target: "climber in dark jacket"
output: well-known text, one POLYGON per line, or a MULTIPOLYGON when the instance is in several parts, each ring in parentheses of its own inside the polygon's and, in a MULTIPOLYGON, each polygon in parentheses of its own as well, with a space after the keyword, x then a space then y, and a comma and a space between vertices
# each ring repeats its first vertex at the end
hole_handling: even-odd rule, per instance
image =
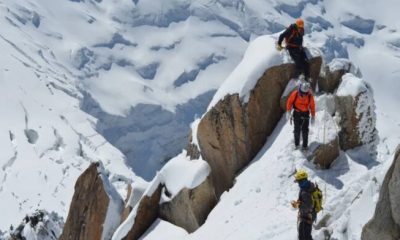
POLYGON ((282 45, 281 45, 284 39, 286 43, 286 49, 288 50, 291 57, 295 63, 297 70, 298 75, 303 73, 305 78, 309 81, 310 74, 309 71, 309 64, 308 59, 303 47, 304 25, 304 21, 301 19, 297 19, 295 24, 291 24, 280 36, 276 46, 279 51, 283 49, 282 45))
POLYGON ((316 214, 314 209, 312 197, 312 193, 315 189, 315 185, 308 180, 308 174, 304 170, 300 170, 295 173, 295 180, 299 185, 300 189, 299 196, 297 201, 292 201, 291 203, 294 208, 299 209, 298 216, 298 240, 312 240, 312 236, 311 234, 312 228, 312 224, 316 217, 316 214))

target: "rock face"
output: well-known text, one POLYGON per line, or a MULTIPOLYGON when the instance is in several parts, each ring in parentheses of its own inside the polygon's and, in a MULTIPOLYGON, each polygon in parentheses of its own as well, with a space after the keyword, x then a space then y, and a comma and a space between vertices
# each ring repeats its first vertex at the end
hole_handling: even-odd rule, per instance
POLYGON ((192 141, 193 136, 191 131, 190 130, 189 137, 189 142, 186 148, 187 154, 187 156, 189 156, 191 160, 195 159, 199 159, 200 157, 200 151, 197 146, 198 145, 193 144, 192 141))
POLYGON ((317 146, 312 150, 312 158, 314 163, 324 169, 328 169, 334 160, 338 158, 340 153, 339 142, 339 140, 340 139, 336 138, 326 144, 320 144, 317 146))
POLYGON ((343 78, 343 82, 339 87, 335 101, 337 113, 340 117, 340 123, 341 129, 339 133, 339 142, 342 150, 348 150, 363 145, 367 145, 371 154, 375 154, 376 148, 376 143, 378 139, 377 131, 375 127, 376 123, 375 106, 371 90, 367 83, 351 74, 346 74, 343 78), (345 88, 354 88, 358 90, 354 92, 346 92, 345 88))
POLYGON ((395 155, 395 158, 385 177, 380 193, 379 199, 375 211, 373 218, 364 226, 361 239, 364 240, 396 240, 400 239, 400 166, 400 146, 399 146, 395 155))
POLYGON ((121 215, 121 222, 124 222, 127 218, 132 210, 132 206, 128 205, 128 201, 133 193, 132 192, 132 187, 130 183, 128 186, 127 192, 127 196, 124 203, 125 203, 125 207, 121 215))
POLYGON ((201 152, 202 157, 209 163, 212 170, 213 182, 218 184, 215 185, 217 197, 228 188, 232 186, 233 179, 235 174, 246 162, 249 157, 249 153, 246 144, 244 122, 244 112, 241 105, 238 94, 230 96, 226 96, 224 100, 219 102, 216 106, 209 111, 200 123, 198 129, 198 135, 201 152))
POLYGON ((325 66, 324 73, 325 76, 318 79, 318 87, 320 92, 330 93, 334 93, 339 86, 341 82, 342 78, 343 75, 347 73, 351 73, 357 76, 361 77, 361 75, 360 70, 353 65, 348 59, 344 59, 336 58, 329 63, 329 65, 325 66))
POLYGON ((63 222, 63 218, 59 216, 54 212, 49 213, 44 210, 36 210, 35 213, 25 216, 24 220, 14 229, 10 231, 9 237, 2 235, 0 230, 0 239, 5 240, 22 240, 31 239, 50 240, 57 239, 60 237, 64 223, 63 222))
POLYGON ((332 72, 329 69, 329 67, 326 67, 325 72, 325 77, 319 79, 318 82, 318 86, 320 91, 328 93, 334 93, 334 92, 338 87, 341 81, 342 76, 346 73, 349 72, 344 69, 339 69, 332 72))
POLYGON ((153 223, 157 219, 158 215, 159 207, 159 203, 161 196, 161 192, 162 186, 160 185, 154 193, 150 196, 143 196, 139 203, 136 214, 134 224, 133 226, 124 239, 127 240, 135 240, 139 238, 153 223))
POLYGON ((207 178, 204 182, 197 187, 193 189, 188 189, 186 188, 180 191, 178 195, 174 197, 172 201, 161 204, 160 209, 160 218, 172 223, 183 228, 189 232, 193 232, 202 225, 205 221, 209 213, 216 204, 217 202, 217 198, 214 192, 214 189, 210 178, 207 178))
POLYGON ((356 111, 355 112, 356 106, 356 100, 351 96, 344 96, 342 97, 337 97, 336 102, 337 110, 341 118, 340 123, 341 129, 339 133, 339 138, 341 149, 346 150, 351 149, 356 147, 362 145, 362 143, 358 133, 358 123, 359 123, 356 111))
MULTIPOLYGON (((255 156, 264 144, 268 135, 270 135, 281 117, 283 112, 280 106, 280 98, 290 79, 295 76, 295 66, 292 64, 284 64, 282 65, 269 68, 259 80, 251 93, 247 104, 242 104, 238 94, 228 95, 214 106, 203 118, 199 123, 197 136, 198 138, 201 156, 208 162, 212 170, 211 175, 215 186, 217 197, 232 186, 235 175, 255 156)), ((322 60, 319 56, 310 60, 311 74, 312 79, 317 79, 319 74, 322 60)))
MULTIPOLYGON (((110 199, 110 196, 107 192, 107 183, 103 182, 108 180, 107 178, 103 178, 98 170, 101 167, 99 163, 92 163, 89 167, 78 179, 75 186, 75 192, 70 207, 70 211, 67 218, 63 232, 59 239, 62 240, 84 240, 89 239, 98 240, 102 239, 103 231, 103 225, 106 221, 109 205, 114 203, 112 201, 120 201, 116 204, 124 205, 122 199, 110 199)), ((109 229, 111 233, 116 229, 109 229)), ((119 212, 121 215, 122 207, 119 212)))

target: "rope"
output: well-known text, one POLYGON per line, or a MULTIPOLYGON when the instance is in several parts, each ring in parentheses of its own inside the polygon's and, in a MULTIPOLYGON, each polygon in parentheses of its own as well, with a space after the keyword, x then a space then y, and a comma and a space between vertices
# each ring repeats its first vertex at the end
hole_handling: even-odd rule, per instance
MULTIPOLYGON (((326 126, 327 118, 326 114, 327 116, 327 112, 328 111, 324 110, 324 122, 323 139, 324 146, 325 148, 327 147, 326 144, 326 126)), ((328 194, 327 193, 327 189, 326 182, 325 180, 324 187, 325 196, 324 200, 324 204, 326 203, 328 194)), ((324 158, 324 166, 326 166, 326 158, 324 158)), ((323 174, 325 175, 324 177, 326 180, 326 172, 323 174)))

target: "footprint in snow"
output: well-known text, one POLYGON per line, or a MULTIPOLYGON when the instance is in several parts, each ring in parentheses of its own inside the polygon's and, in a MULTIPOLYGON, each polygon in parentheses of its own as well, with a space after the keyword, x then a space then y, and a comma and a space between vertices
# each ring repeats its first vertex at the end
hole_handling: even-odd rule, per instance
POLYGON ((242 202, 241 198, 240 200, 236 200, 234 203, 234 206, 237 206, 242 203, 242 202))

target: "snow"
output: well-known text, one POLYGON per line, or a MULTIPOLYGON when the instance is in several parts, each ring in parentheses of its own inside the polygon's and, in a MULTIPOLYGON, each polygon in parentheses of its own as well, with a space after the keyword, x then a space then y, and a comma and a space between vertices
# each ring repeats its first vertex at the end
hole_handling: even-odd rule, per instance
POLYGON ((97 169, 101 178, 103 183, 104 189, 109 198, 109 203, 105 219, 103 225, 103 231, 101 237, 102 240, 106 240, 110 239, 113 233, 120 223, 121 218, 121 214, 123 210, 123 200, 120 195, 115 188, 110 182, 107 176, 103 165, 99 161, 99 165, 97 169))
POLYGON ((127 202, 125 207, 127 207, 129 206, 133 208, 139 202, 149 185, 149 183, 144 181, 137 181, 131 184, 132 190, 132 192, 127 202))
MULTIPOLYGON (((344 190, 359 179, 358 190, 363 186, 374 186, 363 191, 366 200, 376 199, 380 181, 376 185, 371 179, 382 176, 394 150, 400 141, 400 114, 398 110, 400 79, 398 0, 386 0, 385 4, 372 0, 354 0, 339 4, 335 0, 315 1, 263 0, 211 1, 207 0, 191 1, 138 0, 132 1, 3 0, 0 5, 1 14, 0 45, 2 52, 0 59, 0 113, 1 117, 0 128, 0 204, 5 205, 0 220, 0 229, 7 229, 10 224, 19 222, 26 213, 38 208, 53 210, 66 218, 75 180, 92 161, 102 160, 113 184, 117 181, 120 193, 127 191, 118 179, 131 180, 141 194, 148 185, 137 179, 132 172, 151 178, 166 162, 186 145, 185 137, 191 121, 202 115, 214 92, 225 79, 229 82, 217 92, 210 107, 227 94, 238 92, 244 101, 257 76, 261 76, 264 67, 291 60, 285 52, 279 53, 273 48, 277 35, 258 37, 265 34, 277 34, 300 16, 306 20, 305 46, 321 49, 326 62, 336 58, 347 58, 353 62, 350 72, 361 78, 355 65, 363 72, 363 79, 373 88, 376 107, 376 121, 380 139, 376 164, 366 170, 351 157, 361 157, 361 152, 343 153, 337 162, 352 171, 339 176, 344 190), (231 73, 241 60, 250 41, 254 42, 246 55, 252 61, 239 63, 241 69, 231 73), (98 105, 89 105, 90 110, 81 108, 85 102, 85 94, 90 94, 98 105), (152 104, 162 110, 145 114, 147 104, 152 104), (186 104, 204 93, 210 93, 194 104, 186 104), (117 121, 117 116, 126 121, 117 121)), ((296 233, 291 225, 266 225, 265 220, 277 217, 277 222, 283 220, 275 209, 284 209, 283 214, 292 221, 294 213, 283 207, 281 202, 272 200, 265 194, 264 198, 254 199, 253 205, 259 205, 258 211, 242 211, 231 218, 238 219, 234 227, 219 211, 212 216, 228 222, 221 235, 231 231, 232 238, 241 236, 240 227, 248 220, 256 226, 245 227, 255 239, 284 239, 296 233)), ((332 223, 335 229, 349 229, 347 235, 333 234, 338 239, 357 239, 361 224, 368 219, 374 207, 357 200, 344 215, 342 219, 332 223)), ((331 70, 349 67, 345 60, 334 60, 329 66, 331 70)), ((280 164, 275 155, 282 153, 290 154, 286 148, 278 149, 267 157, 273 159, 273 166, 280 164)), ((249 177, 254 185, 262 179, 270 183, 274 181, 261 174, 249 177)), ((342 91, 353 94, 361 90, 351 83, 342 91)), ((268 186, 261 185, 253 187, 254 193, 263 194, 268 186)), ((203 231, 207 240, 215 233, 206 224, 203 231)), ((285 138, 292 139, 286 125, 280 125, 285 138)), ((247 202, 244 197, 231 202, 238 207, 247 202)), ((328 105, 332 103, 326 95, 318 100, 328 105)), ((192 126, 195 145, 197 120, 192 126)), ((336 190, 328 196, 345 197, 336 190)), ((163 233, 176 231, 171 228, 164 228, 163 233)), ((289 186, 285 181, 279 187, 285 189, 289 186)), ((312 136, 321 140, 317 130, 312 136)), ((317 127, 321 121, 318 112, 317 127)))
MULTIPOLYGON (((340 158, 335 161, 331 169, 327 170, 320 170, 306 160, 305 156, 299 151, 294 151, 292 127, 283 118, 259 154, 255 158, 249 167, 236 178, 236 182, 232 189, 224 193, 219 203, 209 216, 205 224, 198 230, 185 239, 203 239, 207 238, 218 239, 275 239, 280 240, 291 239, 297 235, 296 225, 296 211, 291 209, 290 201, 297 198, 298 188, 293 182, 293 174, 296 169, 306 169, 312 181, 316 181, 323 192, 325 197, 324 208, 318 219, 322 219, 324 215, 331 214, 327 228, 339 239, 359 239, 362 225, 366 223, 373 212, 374 208, 371 202, 376 197, 382 177, 388 167, 382 165, 369 172, 367 167, 354 160, 347 154, 342 152, 340 158), (347 229, 347 234, 357 236, 353 238, 346 238, 340 235, 343 229, 347 229), (363 218, 359 218, 360 212, 362 208, 363 218), (350 229, 346 228, 349 223, 353 227, 350 229), (375 184, 376 178, 381 179, 375 184)), ((318 134, 323 128, 323 122, 316 121, 316 125, 310 129, 310 141, 315 141, 319 138, 318 134)), ((313 232, 315 240, 324 239, 321 235, 323 230, 313 232)), ((323 116, 324 111, 318 111, 317 117, 323 116)))
POLYGON ((271 36, 262 36, 255 39, 249 46, 244 55, 243 59, 218 90, 214 96, 208 108, 211 109, 217 102, 228 94, 239 93, 239 96, 248 100, 250 91, 255 85, 266 69, 283 63, 283 60, 280 54, 275 48, 275 42, 278 41, 271 36))
POLYGON ((22 235, 28 240, 37 240, 37 238, 34 230, 29 224, 25 226, 23 230, 22 235))
POLYGON ((188 236, 188 234, 185 230, 174 225, 170 223, 160 219, 157 219, 149 229, 149 230, 144 233, 140 239, 141 240, 157 240, 161 239, 166 240, 174 240, 181 239, 188 236))
POLYGON ((368 89, 364 81, 360 78, 354 76, 353 74, 347 73, 342 77, 342 81, 337 90, 336 95, 344 97, 345 96, 351 96, 354 98, 358 96, 361 93, 368 91, 368 89))
POLYGON ((205 181, 211 170, 208 164, 203 160, 191 160, 186 154, 186 150, 179 155, 168 162, 163 168, 160 172, 160 176, 168 191, 171 195, 171 199, 178 194, 180 190, 185 188, 192 189, 198 186, 205 181))
MULTIPOLYGON (((224 82, 215 94, 211 102, 208 107, 209 111, 220 100, 224 98, 228 94, 239 93, 239 97, 246 103, 249 99, 251 90, 254 88, 259 79, 267 69, 284 63, 291 62, 290 56, 287 51, 278 52, 275 48, 277 40, 277 36, 265 35, 257 38, 252 41, 246 51, 241 62, 238 65, 224 82)), ((315 57, 321 55, 321 52, 314 48, 308 48, 307 53, 311 57, 315 57)))
POLYGON ((379 142, 377 130, 375 129, 376 123, 376 112, 375 103, 372 90, 369 85, 366 84, 367 90, 359 96, 358 101, 357 108, 355 109, 357 116, 359 120, 359 124, 358 131, 361 138, 362 143, 368 148, 368 150, 372 156, 376 154, 376 147, 379 142))
MULTIPOLYGON (((184 188, 192 189, 196 187, 206 180, 210 172, 210 166, 203 160, 191 160, 187 155, 186 151, 183 151, 182 153, 169 161, 161 170, 147 187, 141 198, 143 198, 144 196, 151 197, 160 185, 163 184, 171 195, 167 197, 164 190, 159 203, 170 201, 175 196, 184 188)), ((112 236, 112 240, 119 240, 125 237, 133 226, 139 205, 141 199, 139 200, 130 200, 137 197, 132 194, 128 204, 132 204, 136 202, 131 212, 127 218, 118 228, 112 236)))

